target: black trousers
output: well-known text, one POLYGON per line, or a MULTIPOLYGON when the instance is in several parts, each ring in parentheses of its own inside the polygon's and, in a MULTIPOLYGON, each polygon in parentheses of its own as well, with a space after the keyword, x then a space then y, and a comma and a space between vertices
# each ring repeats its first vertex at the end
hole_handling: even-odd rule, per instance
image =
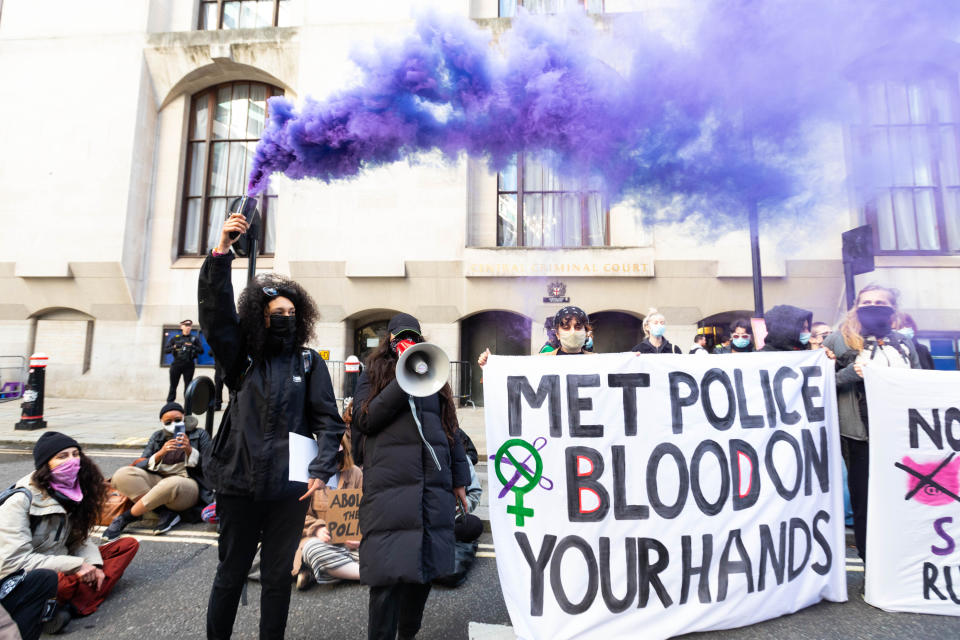
POLYGON ((865 560, 866 556, 867 501, 868 493, 869 461, 869 442, 843 437, 847 455, 848 484, 853 512, 854 530, 856 545, 860 558, 865 560))
POLYGON ((207 638, 212 639, 226 639, 231 637, 239 600, 259 544, 261 544, 261 605, 259 635, 261 640, 278 640, 284 637, 291 592, 293 560, 301 537, 308 501, 299 502, 296 496, 279 500, 259 501, 244 497, 225 495, 218 495, 217 508, 221 529, 219 537, 219 563, 208 603, 207 620, 207 638))
POLYGON ((215 363, 215 373, 214 377, 215 391, 215 409, 219 410, 222 405, 222 393, 224 384, 223 381, 223 370, 219 363, 215 363))
POLYGON ((431 584, 402 583, 393 585, 370 587, 368 611, 368 640, 394 640, 398 637, 403 640, 415 637, 420 628, 425 605, 431 588, 431 584))
POLYGON ((169 372, 170 385, 167 397, 167 402, 172 402, 176 399, 177 387, 181 376, 183 377, 184 383, 184 392, 192 380, 194 373, 195 366, 193 362, 181 362, 175 361, 171 364, 169 372))
POLYGON ((57 593, 58 577, 57 572, 46 569, 36 569, 26 573, 23 580, 7 597, 2 600, 2 604, 16 624, 23 640, 36 640, 40 636, 44 611, 47 602, 56 598, 57 593))

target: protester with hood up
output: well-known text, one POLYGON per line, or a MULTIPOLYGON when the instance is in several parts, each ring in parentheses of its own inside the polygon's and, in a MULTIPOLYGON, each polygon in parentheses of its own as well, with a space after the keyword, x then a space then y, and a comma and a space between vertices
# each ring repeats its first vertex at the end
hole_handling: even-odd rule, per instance
POLYGON ((211 444, 211 438, 204 429, 198 429, 197 419, 193 415, 185 418, 183 407, 175 402, 169 402, 160 409, 161 429, 154 432, 141 454, 142 460, 135 465, 121 467, 114 474, 110 482, 120 493, 134 501, 134 506, 116 517, 105 530, 103 537, 108 540, 116 539, 130 523, 140 520, 146 511, 154 511, 160 517, 154 533, 158 535, 165 533, 180 523, 183 513, 198 506, 194 519, 199 520, 199 510, 214 501, 214 495, 203 474, 203 460, 211 444))
POLYGON ((789 305, 778 305, 768 310, 764 315, 767 332, 761 351, 788 351, 809 350, 810 328, 812 320, 812 313, 803 309, 789 305))
POLYGON ((647 337, 639 344, 634 346, 631 350, 640 354, 657 353, 673 353, 678 354, 682 353, 679 347, 673 345, 664 337, 666 326, 665 317, 655 309, 651 308, 648 314, 643 320, 642 327, 647 337))
POLYGON ((123 538, 97 547, 90 539, 90 534, 98 519, 105 494, 105 481, 97 465, 83 453, 79 444, 72 437, 48 430, 37 441, 33 450, 35 471, 19 480, 14 487, 27 489, 7 498, 0 507, 0 579, 22 570, 48 569, 58 572, 57 598, 58 608, 48 632, 62 629, 72 617, 89 615, 98 609, 122 575, 138 550, 138 542, 132 538, 123 538))
POLYGON ((860 290, 852 307, 838 330, 825 339, 824 346, 835 353, 837 371, 836 378, 839 427, 847 455, 848 482, 854 515, 854 530, 857 549, 861 559, 866 557, 867 491, 869 472, 869 421, 863 379, 864 367, 920 368, 919 359, 911 341, 894 330, 898 295, 895 290, 872 284, 860 290))
POLYGON ((305 347, 319 315, 311 296, 296 282, 275 274, 257 276, 242 292, 236 305, 231 277, 232 243, 250 228, 243 215, 234 213, 225 221, 217 248, 207 256, 201 268, 198 286, 200 317, 209 342, 221 364, 231 399, 203 466, 217 493, 216 513, 220 521, 219 562, 210 595, 207 612, 207 638, 230 638, 241 595, 259 543, 261 550, 260 639, 284 637, 290 600, 290 575, 310 497, 338 471, 337 453, 344 430, 326 364, 316 351, 305 347), (289 453, 298 440, 297 436, 317 439, 318 453, 306 471, 308 483, 290 480, 289 453))
POLYGON ((354 397, 352 430, 363 461, 363 497, 360 507, 360 526, 363 533, 359 551, 361 582, 370 586, 368 613, 368 639, 391 640, 414 637, 419 631, 432 580, 455 572, 455 511, 457 502, 467 511, 466 487, 470 484, 470 474, 459 430, 452 390, 447 383, 438 392, 425 397, 410 397, 399 384, 396 374, 397 361, 406 349, 423 341, 420 325, 415 317, 401 313, 390 319, 387 335, 369 356, 354 397))

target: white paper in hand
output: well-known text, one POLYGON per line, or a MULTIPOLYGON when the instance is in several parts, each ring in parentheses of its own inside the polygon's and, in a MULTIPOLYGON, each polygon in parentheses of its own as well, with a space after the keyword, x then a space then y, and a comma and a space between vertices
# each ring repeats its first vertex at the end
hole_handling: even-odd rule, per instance
POLYGON ((309 474, 308 469, 309 465, 316 457, 318 453, 318 445, 315 439, 311 437, 306 437, 292 432, 288 434, 289 446, 289 458, 288 462, 289 474, 289 480, 307 483, 309 479, 309 474))

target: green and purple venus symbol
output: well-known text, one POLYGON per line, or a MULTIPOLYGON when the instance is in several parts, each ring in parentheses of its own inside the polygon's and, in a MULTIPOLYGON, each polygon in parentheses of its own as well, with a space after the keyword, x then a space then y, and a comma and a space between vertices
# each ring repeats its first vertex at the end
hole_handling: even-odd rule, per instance
MULTIPOLYGON (((534 509, 523 506, 523 496, 540 484, 543 476, 543 462, 538 450, 546 444, 546 439, 539 448, 520 438, 514 438, 504 442, 493 457, 495 461, 494 467, 497 476, 503 485, 503 489, 498 497, 504 497, 507 491, 512 491, 515 495, 515 504, 507 506, 506 513, 516 515, 516 526, 523 526, 525 518, 534 516, 534 509), (514 472, 509 480, 502 469, 504 463, 511 465, 514 472), (518 460, 518 456, 513 453, 521 448, 527 455, 522 461, 518 460), (533 470, 526 464, 533 459, 533 470)), ((552 489, 552 482, 548 483, 547 489, 552 489)))

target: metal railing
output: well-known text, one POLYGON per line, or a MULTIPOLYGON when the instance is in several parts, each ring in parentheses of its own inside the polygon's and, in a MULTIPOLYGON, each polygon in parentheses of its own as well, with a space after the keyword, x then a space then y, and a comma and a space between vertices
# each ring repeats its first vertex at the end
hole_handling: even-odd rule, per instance
MULTIPOLYGON (((475 406, 472 397, 472 370, 469 361, 450 361, 449 383, 453 392, 455 402, 460 406, 475 406)), ((351 386, 357 379, 346 373, 344 361, 328 360, 326 364, 329 371, 337 402, 341 405, 346 397, 351 397, 354 391, 351 386)))
POLYGON ((10 401, 20 399, 23 395, 26 376, 26 358, 23 356, 0 356, 0 402, 10 401))
POLYGON ((451 387, 453 393, 454 399, 458 406, 475 405, 472 399, 472 370, 470 361, 450 361, 450 376, 448 381, 451 387))

